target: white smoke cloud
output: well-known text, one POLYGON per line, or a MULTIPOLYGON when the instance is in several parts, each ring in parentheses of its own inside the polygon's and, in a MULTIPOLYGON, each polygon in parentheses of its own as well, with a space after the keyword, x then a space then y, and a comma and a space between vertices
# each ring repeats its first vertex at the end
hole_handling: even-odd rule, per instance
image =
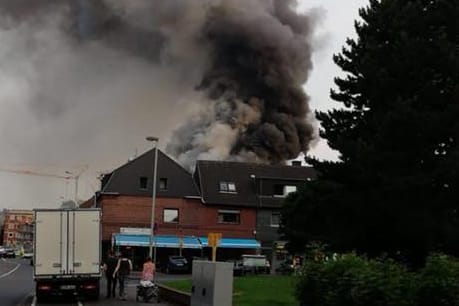
MULTIPOLYGON (((174 67, 133 55, 121 49, 114 48, 98 40, 79 41, 70 37, 62 25, 65 14, 58 12, 48 14, 40 21, 32 19, 0 28, 0 138, 2 145, 0 160, 0 168, 28 169, 59 174, 83 164, 89 164, 90 168, 84 174, 80 182, 80 198, 88 197, 97 188, 97 171, 111 169, 125 162, 136 148, 146 149, 145 136, 153 134, 160 137, 162 144, 169 137, 172 129, 187 116, 188 108, 194 107, 187 102, 197 95, 194 89, 195 81, 174 67)), ((56 206, 61 197, 67 192, 67 182, 56 180, 51 192, 40 183, 31 183, 31 177, 13 176, 1 171, 0 176, 1 186, 5 186, 1 207, 27 206, 56 206), (27 203, 33 193, 34 203, 27 203), (16 190, 15 194, 10 194, 9 190, 16 190)))

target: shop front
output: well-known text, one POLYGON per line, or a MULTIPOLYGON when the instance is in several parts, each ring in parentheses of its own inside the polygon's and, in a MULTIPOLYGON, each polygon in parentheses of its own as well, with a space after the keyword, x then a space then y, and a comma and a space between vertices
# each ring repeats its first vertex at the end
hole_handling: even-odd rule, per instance
MULTIPOLYGON (((181 237, 174 235, 155 235, 151 241, 152 247, 156 249, 156 259, 157 267, 161 270, 162 265, 168 261, 168 257, 174 255, 180 255, 186 257, 190 262, 195 258, 206 259, 211 259, 211 249, 208 245, 207 237, 185 236, 181 237)), ((149 253, 150 241, 150 235, 146 234, 118 233, 112 235, 112 249, 119 253, 123 251, 126 252, 133 262, 135 270, 140 270, 142 265, 149 253)), ((217 260, 221 261, 238 259, 244 254, 254 254, 260 249, 261 245, 257 240, 248 238, 221 238, 217 251, 217 260)))
MULTIPOLYGON (((153 248, 156 248, 156 263, 158 268, 161 268, 161 265, 167 262, 169 256, 174 255, 180 255, 189 259, 202 256, 202 247, 200 241, 195 236, 186 236, 182 237, 171 235, 157 235, 152 237, 151 244, 153 248)), ((112 248, 118 253, 123 251, 127 252, 133 262, 134 270, 140 270, 143 263, 149 254, 150 242, 150 235, 146 234, 135 234, 119 233, 113 235, 112 242, 112 248)))

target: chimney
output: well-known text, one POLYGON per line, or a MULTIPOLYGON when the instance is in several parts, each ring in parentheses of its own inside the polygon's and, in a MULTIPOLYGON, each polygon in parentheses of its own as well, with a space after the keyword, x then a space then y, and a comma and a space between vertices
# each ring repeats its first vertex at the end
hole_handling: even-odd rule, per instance
POLYGON ((297 160, 293 160, 291 164, 292 166, 297 167, 301 167, 302 165, 301 161, 297 160))

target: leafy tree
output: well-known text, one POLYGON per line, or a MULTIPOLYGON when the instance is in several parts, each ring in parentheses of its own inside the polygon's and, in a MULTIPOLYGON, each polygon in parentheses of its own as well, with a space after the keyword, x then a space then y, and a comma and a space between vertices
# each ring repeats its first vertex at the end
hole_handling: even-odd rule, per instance
POLYGON ((454 253, 459 253, 458 185, 459 181, 459 6, 455 0, 371 0, 369 5, 359 11, 362 20, 355 23, 358 39, 348 39, 341 53, 334 56, 335 63, 345 72, 345 76, 335 79, 337 90, 331 90, 331 97, 342 107, 316 114, 322 125, 321 136, 327 140, 330 147, 340 152, 339 163, 308 158, 319 173, 319 180, 307 184, 304 188, 287 199, 284 212, 282 231, 291 242, 291 247, 300 251, 310 239, 320 239, 338 249, 353 249, 371 254, 403 252, 413 260, 421 258, 429 251, 442 250, 454 253))

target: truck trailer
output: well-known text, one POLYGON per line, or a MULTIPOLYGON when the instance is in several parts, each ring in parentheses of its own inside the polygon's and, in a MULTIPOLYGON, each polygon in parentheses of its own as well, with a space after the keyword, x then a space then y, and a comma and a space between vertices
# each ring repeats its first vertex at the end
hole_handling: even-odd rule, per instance
POLYGON ((36 297, 38 301, 54 296, 67 296, 85 299, 98 299, 100 290, 99 285, 101 274, 101 209, 34 209, 34 257, 33 261, 34 280, 36 284, 36 297))

